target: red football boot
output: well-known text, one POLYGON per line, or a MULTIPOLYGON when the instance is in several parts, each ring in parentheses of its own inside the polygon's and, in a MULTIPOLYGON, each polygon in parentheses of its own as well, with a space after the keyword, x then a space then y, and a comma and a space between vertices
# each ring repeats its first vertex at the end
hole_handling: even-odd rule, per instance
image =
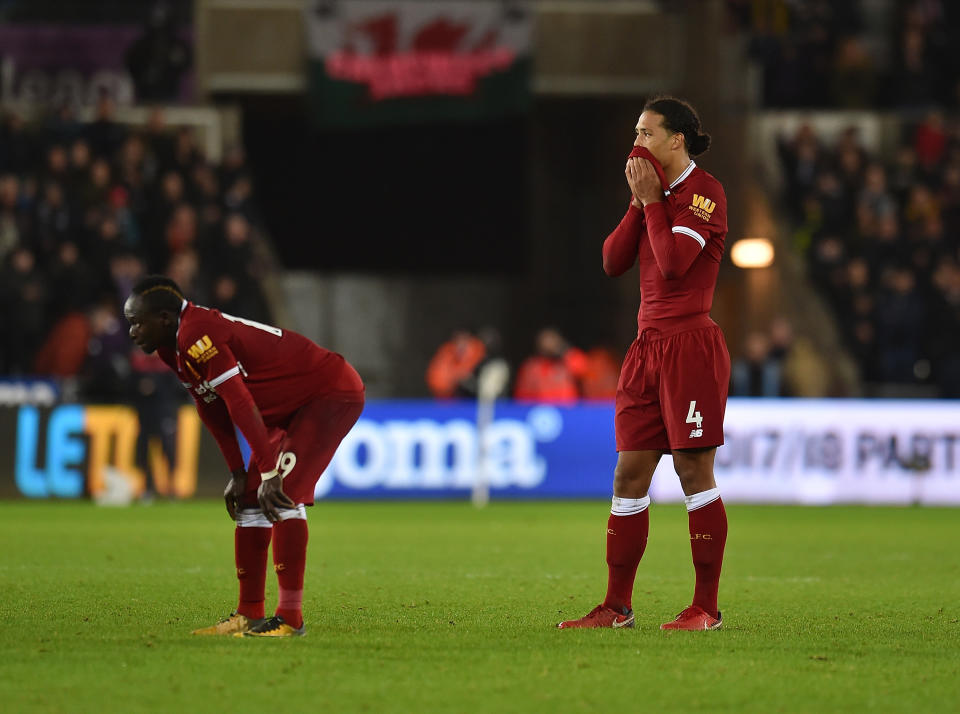
POLYGON ((625 608, 620 612, 600 604, 584 617, 574 620, 560 622, 557 626, 560 629, 589 628, 634 628, 634 616, 633 611, 625 608))
POLYGON ((675 620, 661 625, 661 630, 686 630, 690 631, 713 630, 721 628, 722 624, 722 616, 719 610, 716 619, 698 606, 692 605, 679 613, 675 620))

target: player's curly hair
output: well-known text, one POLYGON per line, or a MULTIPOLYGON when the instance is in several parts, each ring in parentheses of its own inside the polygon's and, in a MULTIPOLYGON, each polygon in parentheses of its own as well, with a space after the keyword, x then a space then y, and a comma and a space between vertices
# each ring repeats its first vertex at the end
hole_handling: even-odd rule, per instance
POLYGON ((644 111, 652 111, 663 115, 663 127, 671 132, 683 134, 687 151, 690 156, 697 156, 707 151, 711 142, 711 138, 709 134, 703 132, 699 116, 692 106, 686 101, 667 95, 661 95, 649 99, 644 106, 644 111))
POLYGON ((179 313, 182 303, 185 298, 182 291, 175 281, 164 276, 156 275, 149 275, 140 280, 133 288, 131 294, 141 297, 145 308, 151 311, 166 310, 179 313))

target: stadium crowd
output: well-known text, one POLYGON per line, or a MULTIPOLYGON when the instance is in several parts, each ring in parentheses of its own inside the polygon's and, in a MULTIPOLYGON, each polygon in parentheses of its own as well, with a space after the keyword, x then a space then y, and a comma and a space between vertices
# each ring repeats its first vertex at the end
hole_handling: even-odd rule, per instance
POLYGON ((781 138, 780 153, 786 184, 783 198, 795 229, 794 244, 806 258, 810 277, 835 310, 838 322, 866 382, 933 386, 944 397, 960 397, 960 123, 949 121, 938 111, 931 111, 920 123, 905 123, 903 139, 895 153, 879 157, 863 149, 855 127, 848 128, 834 144, 828 144, 807 124, 790 137, 781 138))
POLYGON ((874 109, 881 107, 916 111, 934 104, 960 108, 960 58, 950 42, 960 30, 960 4, 943 0, 874 0, 869 3, 846 0, 727 0, 728 15, 736 26, 747 33, 749 54, 763 67, 762 100, 766 107, 788 108, 811 107, 839 109, 874 109))
MULTIPOLYGON (((488 364, 497 360, 507 365, 510 378, 503 384, 497 396, 509 396, 521 401, 569 404, 584 400, 612 400, 616 394, 622 356, 608 346, 600 345, 584 350, 572 345, 556 328, 544 327, 535 335, 533 352, 513 366, 507 362, 501 349, 499 331, 486 326, 475 333, 459 328, 437 349, 428 365, 425 378, 430 394, 439 399, 472 399, 477 397, 481 373, 488 364)), ((732 364, 730 395, 746 397, 784 397, 826 393, 828 374, 821 357, 809 339, 795 335, 792 324, 784 316, 777 316, 765 330, 753 331, 747 336, 742 354, 732 364)))
POLYGON ((574 346, 554 327, 544 327, 535 336, 533 353, 521 361, 514 372, 503 356, 499 332, 495 328, 485 327, 475 333, 466 329, 458 329, 437 349, 427 367, 426 383, 432 395, 441 399, 477 397, 483 370, 493 362, 501 364, 509 377, 500 384, 497 396, 511 396, 517 400, 568 404, 582 400, 614 399, 619 376, 620 357, 604 345, 582 350, 574 346))
POLYGON ((131 128, 115 121, 113 100, 103 96, 92 123, 79 123, 69 105, 29 124, 15 111, 5 112, 0 127, 0 308, 5 316, 0 355, 0 375, 45 374, 84 377, 88 399, 117 398, 117 383, 131 349, 119 310, 132 285, 146 272, 167 273, 199 302, 256 319, 270 320, 260 283, 266 262, 259 257, 259 221, 243 150, 230 149, 218 166, 205 157, 190 128, 168 128, 162 109, 154 109, 146 126, 131 128))

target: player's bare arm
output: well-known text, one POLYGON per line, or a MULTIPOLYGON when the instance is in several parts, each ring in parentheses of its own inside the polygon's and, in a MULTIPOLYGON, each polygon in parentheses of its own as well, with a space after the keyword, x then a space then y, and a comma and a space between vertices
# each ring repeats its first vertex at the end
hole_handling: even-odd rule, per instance
POLYGON ((279 510, 296 508, 296 504, 288 495, 283 492, 281 475, 277 474, 270 478, 263 480, 258 489, 258 498, 261 508, 268 519, 272 522, 281 521, 279 510))
POLYGON ((227 511, 232 520, 236 520, 236 516, 237 512, 241 507, 242 500, 244 493, 247 474, 244 468, 234 470, 224 492, 224 495, 227 511))

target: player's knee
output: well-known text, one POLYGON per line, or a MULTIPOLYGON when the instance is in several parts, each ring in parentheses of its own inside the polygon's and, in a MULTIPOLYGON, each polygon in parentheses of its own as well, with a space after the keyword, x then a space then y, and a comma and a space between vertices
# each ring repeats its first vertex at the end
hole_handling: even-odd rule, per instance
POLYGON ((705 469, 693 467, 683 468, 678 466, 676 469, 680 482, 682 490, 686 495, 690 495, 711 489, 715 487, 715 480, 711 469, 705 469))
POLYGON ((614 473, 614 480, 615 492, 619 492, 623 489, 632 489, 643 484, 645 474, 642 469, 622 463, 618 463, 615 468, 614 473))
POLYGON ((673 457, 674 467, 685 494, 697 493, 715 487, 715 481, 713 471, 713 449, 703 451, 675 452, 673 457))

